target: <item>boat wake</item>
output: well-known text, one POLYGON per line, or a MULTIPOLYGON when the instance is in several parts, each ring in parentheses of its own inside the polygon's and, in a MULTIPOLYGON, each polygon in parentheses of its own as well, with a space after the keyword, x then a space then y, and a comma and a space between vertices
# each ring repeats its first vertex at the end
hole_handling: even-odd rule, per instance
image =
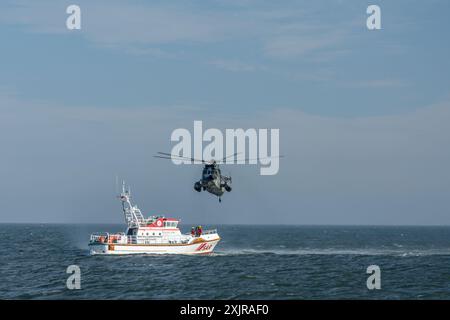
POLYGON ((343 249, 341 248, 337 249, 329 248, 325 249, 313 248, 285 249, 269 249, 232 248, 228 249, 217 250, 212 256, 226 256, 249 255, 347 255, 370 256, 386 256, 409 257, 422 256, 445 255, 450 255, 450 249, 420 249, 416 250, 386 249, 366 248, 362 249, 343 249))

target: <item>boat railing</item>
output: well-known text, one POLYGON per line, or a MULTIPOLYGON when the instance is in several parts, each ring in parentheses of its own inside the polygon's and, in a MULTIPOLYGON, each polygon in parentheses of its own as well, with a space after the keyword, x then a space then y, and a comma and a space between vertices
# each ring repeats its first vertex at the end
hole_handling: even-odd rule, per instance
POLYGON ((111 234, 107 232, 99 232, 91 234, 90 238, 90 242, 93 243, 116 243, 119 241, 125 236, 124 233, 111 234))
POLYGON ((95 243, 106 242, 106 241, 109 237, 109 233, 105 232, 99 232, 91 234, 90 238, 90 242, 93 243, 95 243))
POLYGON ((212 229, 208 230, 205 230, 201 233, 205 235, 206 234, 215 234, 217 233, 217 229, 212 229))
POLYGON ((133 235, 127 237, 127 243, 130 244, 186 244, 191 240, 190 236, 185 236, 187 235, 176 237, 159 237, 139 236, 133 235))
MULTIPOLYGON (((217 234, 217 229, 210 229, 208 230, 203 230, 201 234, 201 235, 196 235, 194 236, 197 237, 202 235, 211 234, 217 234)), ((185 236, 190 235, 192 236, 192 233, 186 233, 184 234, 185 236)))

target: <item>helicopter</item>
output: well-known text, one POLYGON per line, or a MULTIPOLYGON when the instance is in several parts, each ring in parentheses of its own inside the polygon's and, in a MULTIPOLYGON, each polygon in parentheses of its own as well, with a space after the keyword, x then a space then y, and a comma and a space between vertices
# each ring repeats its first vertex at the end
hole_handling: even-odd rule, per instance
POLYGON ((194 184, 194 188, 197 192, 206 191, 218 197, 220 203, 222 195, 226 192, 231 192, 232 190, 231 186, 232 180, 231 176, 222 175, 219 167, 219 163, 224 163, 226 159, 236 156, 238 153, 225 157, 221 160, 217 161, 213 159, 209 161, 180 156, 162 152, 158 152, 158 155, 155 155, 156 158, 168 159, 189 160, 195 162, 201 162, 204 166, 201 179, 194 184))
MULTIPOLYGON (((194 184, 194 188, 197 192, 206 191, 218 197, 221 203, 221 198, 225 192, 231 192, 232 190, 231 184, 232 180, 231 176, 222 175, 219 166, 219 164, 225 163, 226 159, 236 156, 241 153, 236 153, 225 157, 217 161, 213 159, 208 161, 201 159, 202 160, 171 154, 172 153, 157 152, 158 155, 153 156, 159 158, 173 160, 171 159, 182 160, 188 160, 195 163, 200 163, 204 164, 202 175, 201 179, 194 184)), ((243 161, 259 160, 267 158, 256 158, 254 159, 243 159, 243 161)), ((285 156, 278 156, 279 159, 285 156)), ((266 157, 269 158, 274 158, 272 157, 266 157)))

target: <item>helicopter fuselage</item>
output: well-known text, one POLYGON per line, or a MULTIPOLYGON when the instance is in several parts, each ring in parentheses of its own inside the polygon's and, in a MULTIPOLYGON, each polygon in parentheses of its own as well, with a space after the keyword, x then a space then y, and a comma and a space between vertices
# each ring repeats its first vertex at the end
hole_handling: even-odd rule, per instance
POLYGON ((216 164, 209 164, 204 167, 202 174, 202 179, 194 184, 194 189, 198 191, 204 190, 219 197, 219 198, 223 195, 225 191, 231 191, 231 178, 226 176, 222 176, 220 170, 216 164))
POLYGON ((224 194, 225 188, 221 186, 220 182, 218 180, 220 179, 215 179, 217 180, 204 181, 202 182, 202 186, 206 191, 210 192, 210 193, 220 197, 221 196, 224 194))

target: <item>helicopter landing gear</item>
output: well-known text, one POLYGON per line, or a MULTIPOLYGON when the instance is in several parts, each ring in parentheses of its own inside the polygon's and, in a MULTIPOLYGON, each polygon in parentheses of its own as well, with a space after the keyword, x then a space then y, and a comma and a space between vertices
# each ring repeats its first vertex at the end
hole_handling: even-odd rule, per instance
POLYGON ((201 191, 202 188, 200 183, 198 182, 197 181, 194 185, 194 189, 198 192, 202 192, 201 191))

